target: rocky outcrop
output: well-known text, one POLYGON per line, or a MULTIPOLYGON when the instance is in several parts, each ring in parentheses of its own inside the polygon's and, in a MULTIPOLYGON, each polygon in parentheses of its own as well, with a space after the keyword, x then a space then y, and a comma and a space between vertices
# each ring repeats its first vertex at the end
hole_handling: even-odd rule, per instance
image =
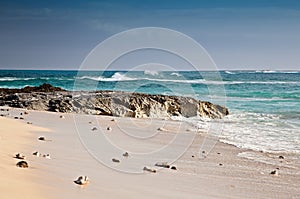
POLYGON ((23 108, 34 110, 44 110, 58 112, 69 112, 90 114, 99 115, 104 115, 124 117, 128 117, 143 118, 147 117, 152 118, 165 118, 173 116, 193 117, 197 116, 211 118, 221 118, 229 114, 228 109, 222 106, 213 104, 209 102, 200 101, 189 97, 170 96, 160 95, 154 95, 139 93, 135 93, 116 91, 77 92, 65 91, 59 88, 44 84, 38 87, 26 87, 22 89, 0 89, 0 105, 7 105, 12 107, 23 108))

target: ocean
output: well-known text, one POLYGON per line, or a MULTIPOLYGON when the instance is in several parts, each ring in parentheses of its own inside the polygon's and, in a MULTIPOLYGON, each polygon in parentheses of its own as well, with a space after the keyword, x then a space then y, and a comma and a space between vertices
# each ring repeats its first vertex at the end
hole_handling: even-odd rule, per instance
POLYGON ((300 71, 221 71, 217 72, 175 71, 107 71, 103 72, 91 71, 59 71, 27 70, 0 70, 0 87, 5 88, 21 88, 25 86, 36 86, 47 83, 69 90, 115 90, 132 91, 153 94, 178 95, 189 96, 202 100, 209 101, 223 105, 229 108, 230 115, 220 121, 205 121, 194 118, 187 119, 205 131, 208 127, 207 123, 219 122, 223 122, 223 129, 218 133, 219 139, 223 142, 232 144, 242 148, 266 151, 267 152, 283 152, 300 154, 300 71))

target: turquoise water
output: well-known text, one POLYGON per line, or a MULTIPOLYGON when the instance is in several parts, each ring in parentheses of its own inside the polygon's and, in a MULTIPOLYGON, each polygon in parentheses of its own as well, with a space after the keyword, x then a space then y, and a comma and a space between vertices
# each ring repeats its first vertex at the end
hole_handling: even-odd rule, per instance
MULTIPOLYGON (((300 153, 300 72, 296 71, 231 71, 209 72, 180 72, 176 71, 172 72, 146 71, 107 71, 103 72, 89 71, 42 71, 28 70, 24 71, 6 70, 0 71, 0 87, 9 88, 20 88, 26 86, 37 86, 43 83, 48 83, 69 90, 115 90, 132 91, 156 94, 181 95, 194 97, 203 100, 207 100, 227 106, 230 111, 230 116, 224 119, 224 128, 220 135, 222 141, 234 144, 240 147, 276 152, 291 152, 300 153)), ((202 126, 205 129, 204 125, 199 122, 198 126, 202 126)))

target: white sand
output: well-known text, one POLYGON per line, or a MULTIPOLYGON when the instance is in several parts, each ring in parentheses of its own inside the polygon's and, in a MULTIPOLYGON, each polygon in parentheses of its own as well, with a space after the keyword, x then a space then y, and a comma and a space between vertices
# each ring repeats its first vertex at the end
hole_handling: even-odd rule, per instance
MULTIPOLYGON (((79 116, 74 117, 70 114, 66 114, 64 119, 59 118, 61 114, 31 111, 29 115, 25 115, 25 121, 0 118, 1 131, 0 138, 1 160, 0 168, 8 172, 1 172, 0 192, 1 198, 20 198, 21 192, 14 192, 16 188, 25 191, 28 198, 89 198, 211 198, 297 198, 300 194, 300 166, 298 160, 284 154, 285 160, 278 159, 278 155, 242 150, 232 146, 218 142, 206 159, 199 158, 199 150, 203 142, 203 135, 185 131, 190 127, 177 122, 158 120, 122 118, 117 118, 113 122, 111 117, 79 116), (15 167, 16 159, 11 157, 17 152, 21 152, 30 157, 30 168, 26 170, 15 167), (249 152, 264 157, 267 163, 250 160, 237 155, 242 152, 249 152), (157 161, 173 161, 178 170, 160 169, 154 166, 157 161), (72 182, 80 175, 87 175, 91 182, 86 186, 79 186, 72 182), (32 151, 38 151, 44 154, 50 154, 52 159, 30 156, 32 151), (158 169, 157 173, 142 173, 143 165, 158 169), (268 174, 277 167, 280 168, 278 177, 268 174), (38 136, 44 136, 51 141, 37 141, 38 136), (50 133, 32 126, 38 126, 50 129, 50 133), (163 154, 155 154, 156 149, 165 149, 163 154), (118 158, 121 163, 112 163, 111 158, 118 158), (121 155, 127 150, 130 156, 126 158, 121 155), (115 169, 125 171, 135 172, 143 174, 136 174, 117 171, 115 169), (185 151, 186 145, 192 140, 192 145, 185 151), (156 131, 160 127, 164 127, 168 131, 156 131), (108 142, 104 142, 103 134, 107 136, 108 142), (111 147, 106 143, 111 143, 119 148, 111 147), (109 131, 105 130, 109 125, 113 129, 109 131), (178 159, 173 159, 182 153, 184 154, 178 159), (32 121, 33 125, 26 124, 27 121, 32 121), (97 127, 97 131, 92 131, 92 127, 97 127), (99 161, 106 161, 106 166, 99 161), (76 128, 81 132, 79 137, 76 128), (10 183, 3 183, 10 179, 10 183), (174 145, 169 143, 175 140, 174 145)), ((22 110, 15 110, 11 111, 11 117, 18 115, 22 110)))

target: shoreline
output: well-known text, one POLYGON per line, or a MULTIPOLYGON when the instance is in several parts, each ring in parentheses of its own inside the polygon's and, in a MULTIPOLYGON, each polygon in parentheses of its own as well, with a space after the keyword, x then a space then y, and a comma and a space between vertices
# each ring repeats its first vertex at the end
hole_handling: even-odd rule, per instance
MULTIPOLYGON (((122 163, 110 163, 109 167, 102 164, 88 153, 80 141, 74 127, 74 118, 72 114, 66 114, 25 110, 30 113, 25 116, 22 122, 29 126, 39 126, 52 131, 48 133, 42 133, 39 129, 37 133, 31 133, 31 137, 35 137, 31 142, 36 144, 29 151, 38 151, 51 154, 51 159, 31 157, 32 166, 39 176, 32 175, 37 179, 36 189, 50 198, 64 198, 68 197, 81 198, 96 198, 100 191, 104 196, 112 198, 134 198, 141 197, 151 198, 155 197, 164 198, 184 197, 197 198, 201 195, 205 198, 236 198, 254 196, 251 198, 269 198, 275 196, 281 198, 286 197, 290 198, 295 197, 299 194, 298 181, 300 177, 300 168, 298 163, 285 154, 283 159, 279 159, 278 154, 264 153, 238 148, 232 145, 223 143, 218 141, 206 158, 196 158, 204 138, 204 134, 184 131, 185 134, 195 134, 192 144, 177 160, 171 163, 177 166, 176 171, 154 167, 155 161, 164 161, 157 159, 148 159, 154 165, 145 165, 158 170, 156 174, 147 173, 140 175, 119 172, 113 169, 127 168, 129 161, 144 164, 132 151, 143 149, 147 150, 164 145, 173 139, 178 122, 158 119, 147 119, 125 118, 106 116, 100 116, 76 115, 81 126, 89 136, 93 137, 98 134, 90 129, 98 123, 98 128, 105 131, 108 125, 113 129, 106 133, 110 140, 124 148, 128 149, 130 155, 127 159, 117 154, 113 151, 107 151, 110 158, 118 158, 122 163), (129 122, 133 125, 132 132, 140 125, 148 125, 147 130, 137 132, 150 138, 142 142, 143 147, 139 144, 135 144, 127 135, 123 135, 117 128, 129 122), (79 187, 72 182, 80 175, 87 175, 90 179, 90 184, 85 187, 79 187), (160 125, 164 123, 169 131, 160 131, 153 135, 148 134, 156 123, 160 125), (248 153, 266 158, 266 162, 248 159, 238 156, 244 153, 248 153), (42 135, 53 141, 50 142, 36 142, 37 137, 42 135), (272 176, 269 172, 279 167, 279 176, 272 176), (32 125, 25 123, 32 121, 32 125), (116 191, 115 186, 121 188, 116 191), (60 118, 61 114, 65 118, 60 118), (170 184, 172 188, 168 188, 170 184)), ((12 119, 25 109, 9 108, 12 119)), ((18 169, 13 164, 10 169, 18 169)), ((172 156, 172 152, 167 154, 172 156)), ((188 127, 184 126, 181 130, 188 127)))

